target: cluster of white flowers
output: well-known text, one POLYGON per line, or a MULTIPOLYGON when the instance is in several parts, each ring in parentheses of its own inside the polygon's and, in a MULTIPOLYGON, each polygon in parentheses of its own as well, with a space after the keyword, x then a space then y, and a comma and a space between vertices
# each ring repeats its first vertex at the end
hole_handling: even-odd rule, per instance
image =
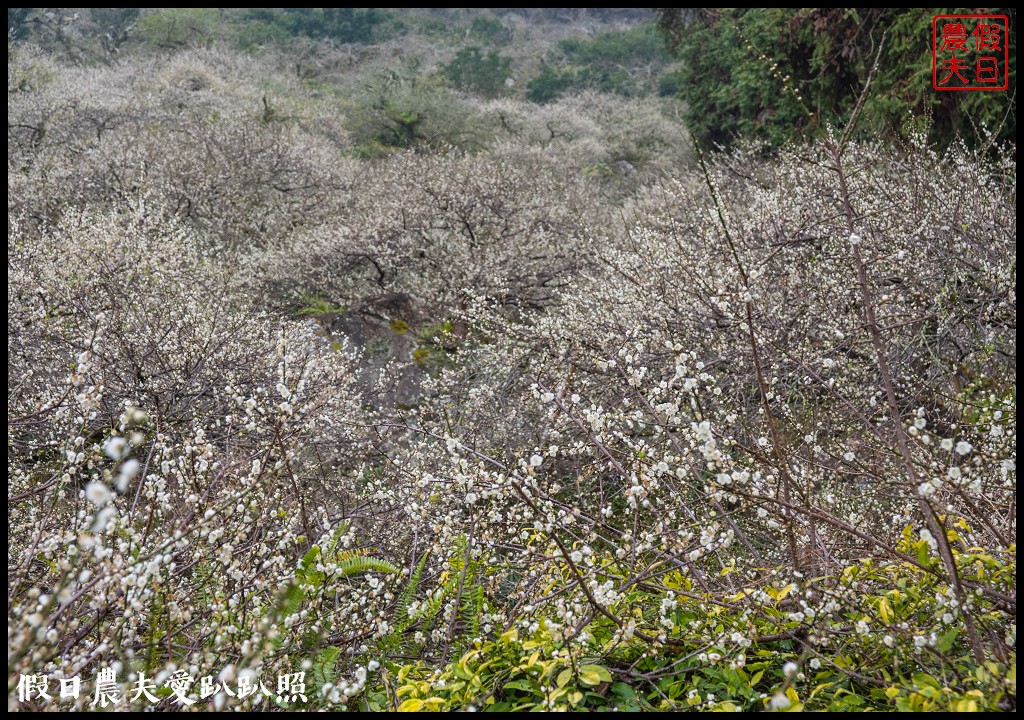
MULTIPOLYGON (((581 99, 530 111, 504 98, 478 110, 522 128, 487 152, 399 152, 369 164, 349 156, 340 113, 304 93, 287 122, 260 122, 240 108, 260 106, 251 62, 209 51, 145 66, 75 71, 124 81, 124 95, 82 91, 70 105, 53 90, 13 93, 9 243, 9 653, 12 672, 58 671, 47 645, 73 670, 120 649, 127 661, 153 656, 208 672, 225 656, 266 668, 295 664, 311 645, 340 651, 320 694, 342 707, 374 683, 375 653, 402 650, 445 658, 507 630, 557 637, 576 660, 605 650, 605 622, 615 626, 615 641, 649 649, 699 637, 699 662, 741 668, 764 626, 804 630, 815 653, 843 642, 934 648, 933 627, 958 626, 973 610, 949 581, 927 604, 931 627, 887 621, 885 572, 918 563, 916 541, 943 563, 950 527, 970 546, 1002 551, 1015 531, 1015 348, 1015 190, 977 186, 959 149, 945 165, 924 149, 905 156, 849 144, 851 218, 837 192, 837 165, 790 152, 768 163, 743 152, 627 194, 594 181, 578 157, 613 157, 577 139, 606 135, 581 99), (957 208, 968 231, 939 231, 949 213, 938 192, 915 196, 910 187, 943 182, 973 200, 957 208), (50 117, 45 137, 27 143, 16 120, 50 117), (193 75, 224 89, 179 92, 193 75), (124 121, 101 132, 89 113, 124 121), (841 572, 869 559, 873 573, 841 572)), ((986 619, 994 636, 1015 633, 1010 614, 995 608, 986 619)), ((802 660, 781 665, 787 684, 800 681, 802 660)), ((781 692, 765 700, 776 710, 792 704, 781 692)), ((1015 177, 1012 157, 992 176, 1015 177)))

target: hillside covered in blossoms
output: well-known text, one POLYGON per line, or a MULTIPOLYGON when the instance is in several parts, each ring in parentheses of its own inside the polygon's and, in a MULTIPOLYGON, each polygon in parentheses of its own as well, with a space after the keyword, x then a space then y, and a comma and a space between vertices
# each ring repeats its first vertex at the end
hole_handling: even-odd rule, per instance
MULTIPOLYGON (((1010 711, 1016 709, 1016 204, 1015 67, 1005 70, 1009 89, 975 93, 932 89, 932 10, 366 9, 12 9, 8 9, 8 710, 712 711, 1010 711)), ((1016 12, 992 11, 986 42, 1011 41, 1016 12)))

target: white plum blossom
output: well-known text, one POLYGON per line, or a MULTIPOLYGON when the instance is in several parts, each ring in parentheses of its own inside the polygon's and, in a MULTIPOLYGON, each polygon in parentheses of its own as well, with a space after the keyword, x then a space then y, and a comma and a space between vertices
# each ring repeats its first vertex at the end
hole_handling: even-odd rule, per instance
POLYGON ((106 455, 112 459, 117 460, 121 458, 127 446, 127 441, 125 438, 118 436, 113 436, 108 439, 104 445, 104 451, 106 455))
POLYGON ((97 481, 91 481, 85 488, 86 499, 98 508, 103 507, 111 499, 112 495, 108 486, 104 483, 97 481))

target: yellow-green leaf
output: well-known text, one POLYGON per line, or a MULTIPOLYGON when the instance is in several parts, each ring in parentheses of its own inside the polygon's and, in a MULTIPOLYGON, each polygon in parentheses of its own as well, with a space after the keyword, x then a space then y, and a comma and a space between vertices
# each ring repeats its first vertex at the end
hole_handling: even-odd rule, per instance
POLYGON ((422 699, 412 698, 403 702, 398 708, 398 712, 419 712, 425 705, 422 699))
POLYGON ((879 604, 879 608, 882 619, 884 623, 889 624, 892 622, 893 612, 888 599, 882 598, 879 604))
POLYGON ((612 682, 612 677, 608 670, 601 666, 597 665, 585 665, 580 667, 579 676, 582 683, 591 686, 597 685, 603 682, 612 682))
POLYGON ((428 709, 428 710, 436 712, 443 706, 445 705, 446 701, 444 698, 438 697, 428 697, 424 702, 428 709))

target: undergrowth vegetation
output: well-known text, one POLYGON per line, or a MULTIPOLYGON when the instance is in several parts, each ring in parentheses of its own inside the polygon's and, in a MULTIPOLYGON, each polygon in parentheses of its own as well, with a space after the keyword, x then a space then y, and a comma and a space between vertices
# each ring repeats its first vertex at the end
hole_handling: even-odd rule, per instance
MULTIPOLYGON (((496 54, 488 84, 474 88, 472 51, 438 60, 433 70, 372 65, 337 79, 340 53, 309 76, 282 59, 200 46, 84 67, 19 41, 9 48, 8 401, 9 709, 94 708, 94 677, 112 670, 107 688, 120 708, 345 710, 1014 710, 1016 694, 1015 147, 999 143, 936 150, 921 131, 893 143, 856 141, 856 121, 772 154, 747 143, 712 156, 688 144, 672 101, 596 86, 534 104, 515 96, 496 54), (60 698, 60 679, 83 678, 80 698, 60 698)), ((390 14, 340 14, 330 32, 398 32, 390 14)), ((466 35, 506 50, 516 23, 478 15, 466 35)), ((597 43, 564 42, 553 49, 579 62, 632 36, 626 31, 597 43)), ((305 15, 282 10, 267 31, 315 35, 305 15)), ((149 14, 145 32, 171 32, 149 14)))

